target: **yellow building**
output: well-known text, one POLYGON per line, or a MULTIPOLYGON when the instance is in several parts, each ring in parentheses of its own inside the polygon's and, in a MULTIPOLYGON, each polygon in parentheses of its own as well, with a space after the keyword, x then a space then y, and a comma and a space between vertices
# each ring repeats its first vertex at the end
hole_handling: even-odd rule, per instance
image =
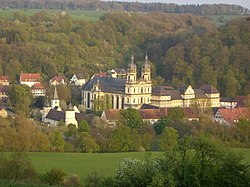
POLYGON ((212 86, 213 85, 206 84, 204 85, 198 89, 193 89, 190 85, 188 86, 182 86, 177 89, 172 88, 174 87, 166 86, 158 86, 154 88, 153 88, 151 101, 151 105, 157 106, 160 107, 190 107, 195 105, 201 108, 216 107, 220 107, 220 94, 217 89, 212 86))
POLYGON ((150 104, 151 100, 152 85, 151 80, 151 70, 147 55, 146 55, 144 64, 142 65, 141 72, 141 77, 137 80, 137 67, 134 62, 134 58, 132 54, 131 60, 127 68, 126 79, 122 78, 116 78, 112 76, 112 72, 104 76, 93 75, 89 81, 85 85, 82 90, 82 102, 86 109, 94 110, 101 110, 107 108, 120 109, 124 109, 132 107, 133 108, 139 109, 142 104, 150 104))
POLYGON ((113 71, 108 71, 107 74, 101 74, 93 75, 89 81, 84 86, 81 94, 82 102, 86 109, 101 111, 108 108, 117 109, 124 109, 132 107, 132 108, 139 109, 144 104, 150 104, 154 106, 171 108, 172 107, 189 107, 193 105, 204 108, 211 107, 220 107, 220 94, 217 89, 212 86, 207 84, 198 89, 194 89, 190 86, 180 86, 177 90, 170 86, 157 86, 152 89, 151 76, 151 70, 147 55, 141 69, 141 75, 139 79, 137 79, 137 67, 134 61, 133 54, 131 58, 131 63, 128 64, 127 70, 125 78, 118 77, 113 71))

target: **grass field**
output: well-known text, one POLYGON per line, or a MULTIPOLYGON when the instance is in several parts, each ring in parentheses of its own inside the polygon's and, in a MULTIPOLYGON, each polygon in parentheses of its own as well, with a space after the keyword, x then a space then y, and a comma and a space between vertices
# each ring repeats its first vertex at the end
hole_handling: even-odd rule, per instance
MULTIPOLYGON (((82 179, 92 172, 96 172, 102 175, 107 176, 111 176, 115 171, 118 167, 121 161, 125 158, 144 158, 149 154, 144 152, 129 152, 127 153, 30 153, 31 158, 32 162, 39 173, 44 173, 50 169, 55 168, 61 169, 68 173, 74 173, 79 175, 82 179)), ((244 156, 244 162, 249 163, 250 165, 250 149, 236 149, 236 151, 242 153, 244 156)), ((152 152, 151 154, 151 158, 160 157, 164 154, 161 152, 152 152)))
MULTIPOLYGON (((81 20, 85 20, 89 21, 94 22, 98 21, 101 15, 102 16, 105 12, 103 11, 95 11, 77 10, 65 10, 65 12, 69 14, 73 19, 81 20)), ((13 19, 14 17, 15 12, 19 12, 29 17, 36 13, 40 12, 41 11, 45 11, 52 15, 53 14, 60 12, 64 11, 63 10, 59 10, 43 9, 29 9, 25 10, 21 9, 8 9, 6 10, 0 9, 0 18, 4 18, 13 19)))
MULTIPOLYGON (((121 161, 125 158, 144 158, 150 153, 140 152, 130 152, 126 153, 29 153, 33 164, 39 173, 44 173, 50 169, 55 168, 61 169, 68 173, 73 173, 78 174, 81 178, 85 178, 89 174, 96 171, 99 174, 106 176, 111 176, 115 171, 118 167, 121 161)), ((151 156, 152 158, 159 157, 163 154, 160 152, 153 152, 151 156)))

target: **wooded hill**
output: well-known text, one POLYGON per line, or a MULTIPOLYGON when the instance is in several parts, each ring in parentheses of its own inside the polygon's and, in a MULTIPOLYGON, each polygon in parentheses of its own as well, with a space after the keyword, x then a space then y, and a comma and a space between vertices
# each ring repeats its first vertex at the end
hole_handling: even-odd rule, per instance
POLYGON ((145 12, 154 12, 177 13, 189 13, 203 15, 239 15, 249 13, 249 9, 237 5, 217 4, 207 5, 209 4, 198 5, 193 4, 185 5, 178 5, 174 3, 150 3, 128 2, 101 1, 99 0, 44 0, 40 1, 28 0, 1 0, 0 7, 4 8, 9 7, 9 8, 26 9, 49 9, 74 10, 78 9, 85 10, 100 10, 111 11, 109 10, 118 11, 122 11, 145 12))
POLYGON ((89 75, 117 67, 126 67, 130 60, 131 52, 134 51, 135 61, 138 65, 138 69, 144 59, 146 51, 152 63, 152 67, 154 84, 170 84, 174 86, 178 86, 183 83, 190 84, 195 87, 205 83, 210 83, 217 87, 223 95, 229 96, 233 96, 237 94, 248 94, 250 90, 250 69, 248 69, 250 57, 250 18, 245 18, 233 21, 219 28, 218 28, 202 17, 185 14, 180 15, 159 13, 141 14, 143 13, 117 13, 119 12, 108 13, 101 17, 98 22, 92 23, 81 20, 73 20, 66 12, 50 15, 45 12, 41 12, 30 17, 28 17, 17 12, 13 20, 0 19, 0 74, 9 75, 12 82, 17 80, 21 71, 28 72, 41 72, 45 81, 47 81, 53 76, 57 74, 63 74, 68 78, 75 73, 83 72, 89 75))

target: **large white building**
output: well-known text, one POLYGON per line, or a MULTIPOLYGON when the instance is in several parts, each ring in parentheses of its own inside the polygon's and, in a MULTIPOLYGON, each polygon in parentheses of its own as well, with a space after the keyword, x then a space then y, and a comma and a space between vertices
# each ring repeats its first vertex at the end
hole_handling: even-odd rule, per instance
POLYGON ((131 108, 130 107, 138 109, 144 104, 149 104, 151 101, 152 84, 151 81, 151 70, 147 55, 146 55, 144 64, 142 65, 141 72, 141 77, 137 80, 137 67, 134 62, 134 58, 132 54, 131 61, 128 65, 127 70, 126 79, 122 78, 115 78, 112 76, 112 72, 107 74, 107 76, 103 76, 93 75, 89 81, 85 84, 82 90, 82 102, 86 109, 91 109, 101 110, 105 108, 121 109, 131 108), (104 107, 103 105, 110 106, 108 107, 104 107))
POLYGON ((208 84, 204 85, 198 89, 193 89, 191 85, 187 86, 183 85, 176 89, 170 86, 157 86, 152 89, 151 74, 151 70, 147 55, 141 69, 141 75, 139 79, 137 79, 137 67, 134 62, 134 58, 132 54, 131 61, 127 66, 126 78, 117 78, 117 76, 113 76, 111 71, 106 76, 94 75, 91 78, 83 87, 81 95, 82 97, 82 102, 86 109, 95 110, 103 110, 108 108, 117 109, 124 109, 132 107, 132 108, 139 109, 144 104, 150 104, 159 107, 190 107, 194 105, 202 108, 213 107, 220 107, 220 94, 216 88, 208 84))

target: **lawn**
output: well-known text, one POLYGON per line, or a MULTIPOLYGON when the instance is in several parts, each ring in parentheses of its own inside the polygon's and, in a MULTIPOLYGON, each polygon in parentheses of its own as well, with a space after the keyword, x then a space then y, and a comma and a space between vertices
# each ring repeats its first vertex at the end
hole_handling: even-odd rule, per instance
MULTIPOLYGON (((47 171, 52 168, 56 168, 61 169, 68 173, 73 173, 78 174, 81 178, 85 178, 89 174, 96 171, 98 173, 105 176, 111 176, 115 171, 118 167, 121 161, 125 158, 145 158, 150 153, 140 152, 130 152, 126 153, 29 153, 33 164, 39 173, 43 173, 47 171)), ((160 152, 152 152, 151 157, 159 157, 163 154, 160 152)))
MULTIPOLYGON (((89 21, 94 22, 98 21, 101 15, 102 16, 105 12, 103 11, 96 11, 78 10, 65 10, 65 12, 69 14, 73 19, 81 20, 85 20, 89 21)), ((0 9, 0 18, 4 18, 13 19, 14 17, 15 12, 19 12, 29 17, 36 13, 40 12, 41 11, 45 11, 52 15, 53 14, 60 12, 64 11, 63 10, 59 10, 43 9, 24 9, 26 10, 20 9, 8 9, 6 10, 0 9)))
MULTIPOLYGON (((130 152, 126 153, 30 153, 31 158, 32 162, 39 173, 43 173, 47 171, 52 168, 56 168, 61 169, 68 173, 74 173, 79 175, 83 179, 89 174, 96 171, 98 173, 105 176, 111 176, 115 171, 118 167, 121 161, 125 158, 144 158, 150 153, 140 152, 130 152)), ((242 153, 244 156, 244 162, 250 163, 250 149, 236 149, 236 151, 242 153)), ((164 154, 161 152, 152 152, 151 154, 151 158, 160 157, 164 154)))

